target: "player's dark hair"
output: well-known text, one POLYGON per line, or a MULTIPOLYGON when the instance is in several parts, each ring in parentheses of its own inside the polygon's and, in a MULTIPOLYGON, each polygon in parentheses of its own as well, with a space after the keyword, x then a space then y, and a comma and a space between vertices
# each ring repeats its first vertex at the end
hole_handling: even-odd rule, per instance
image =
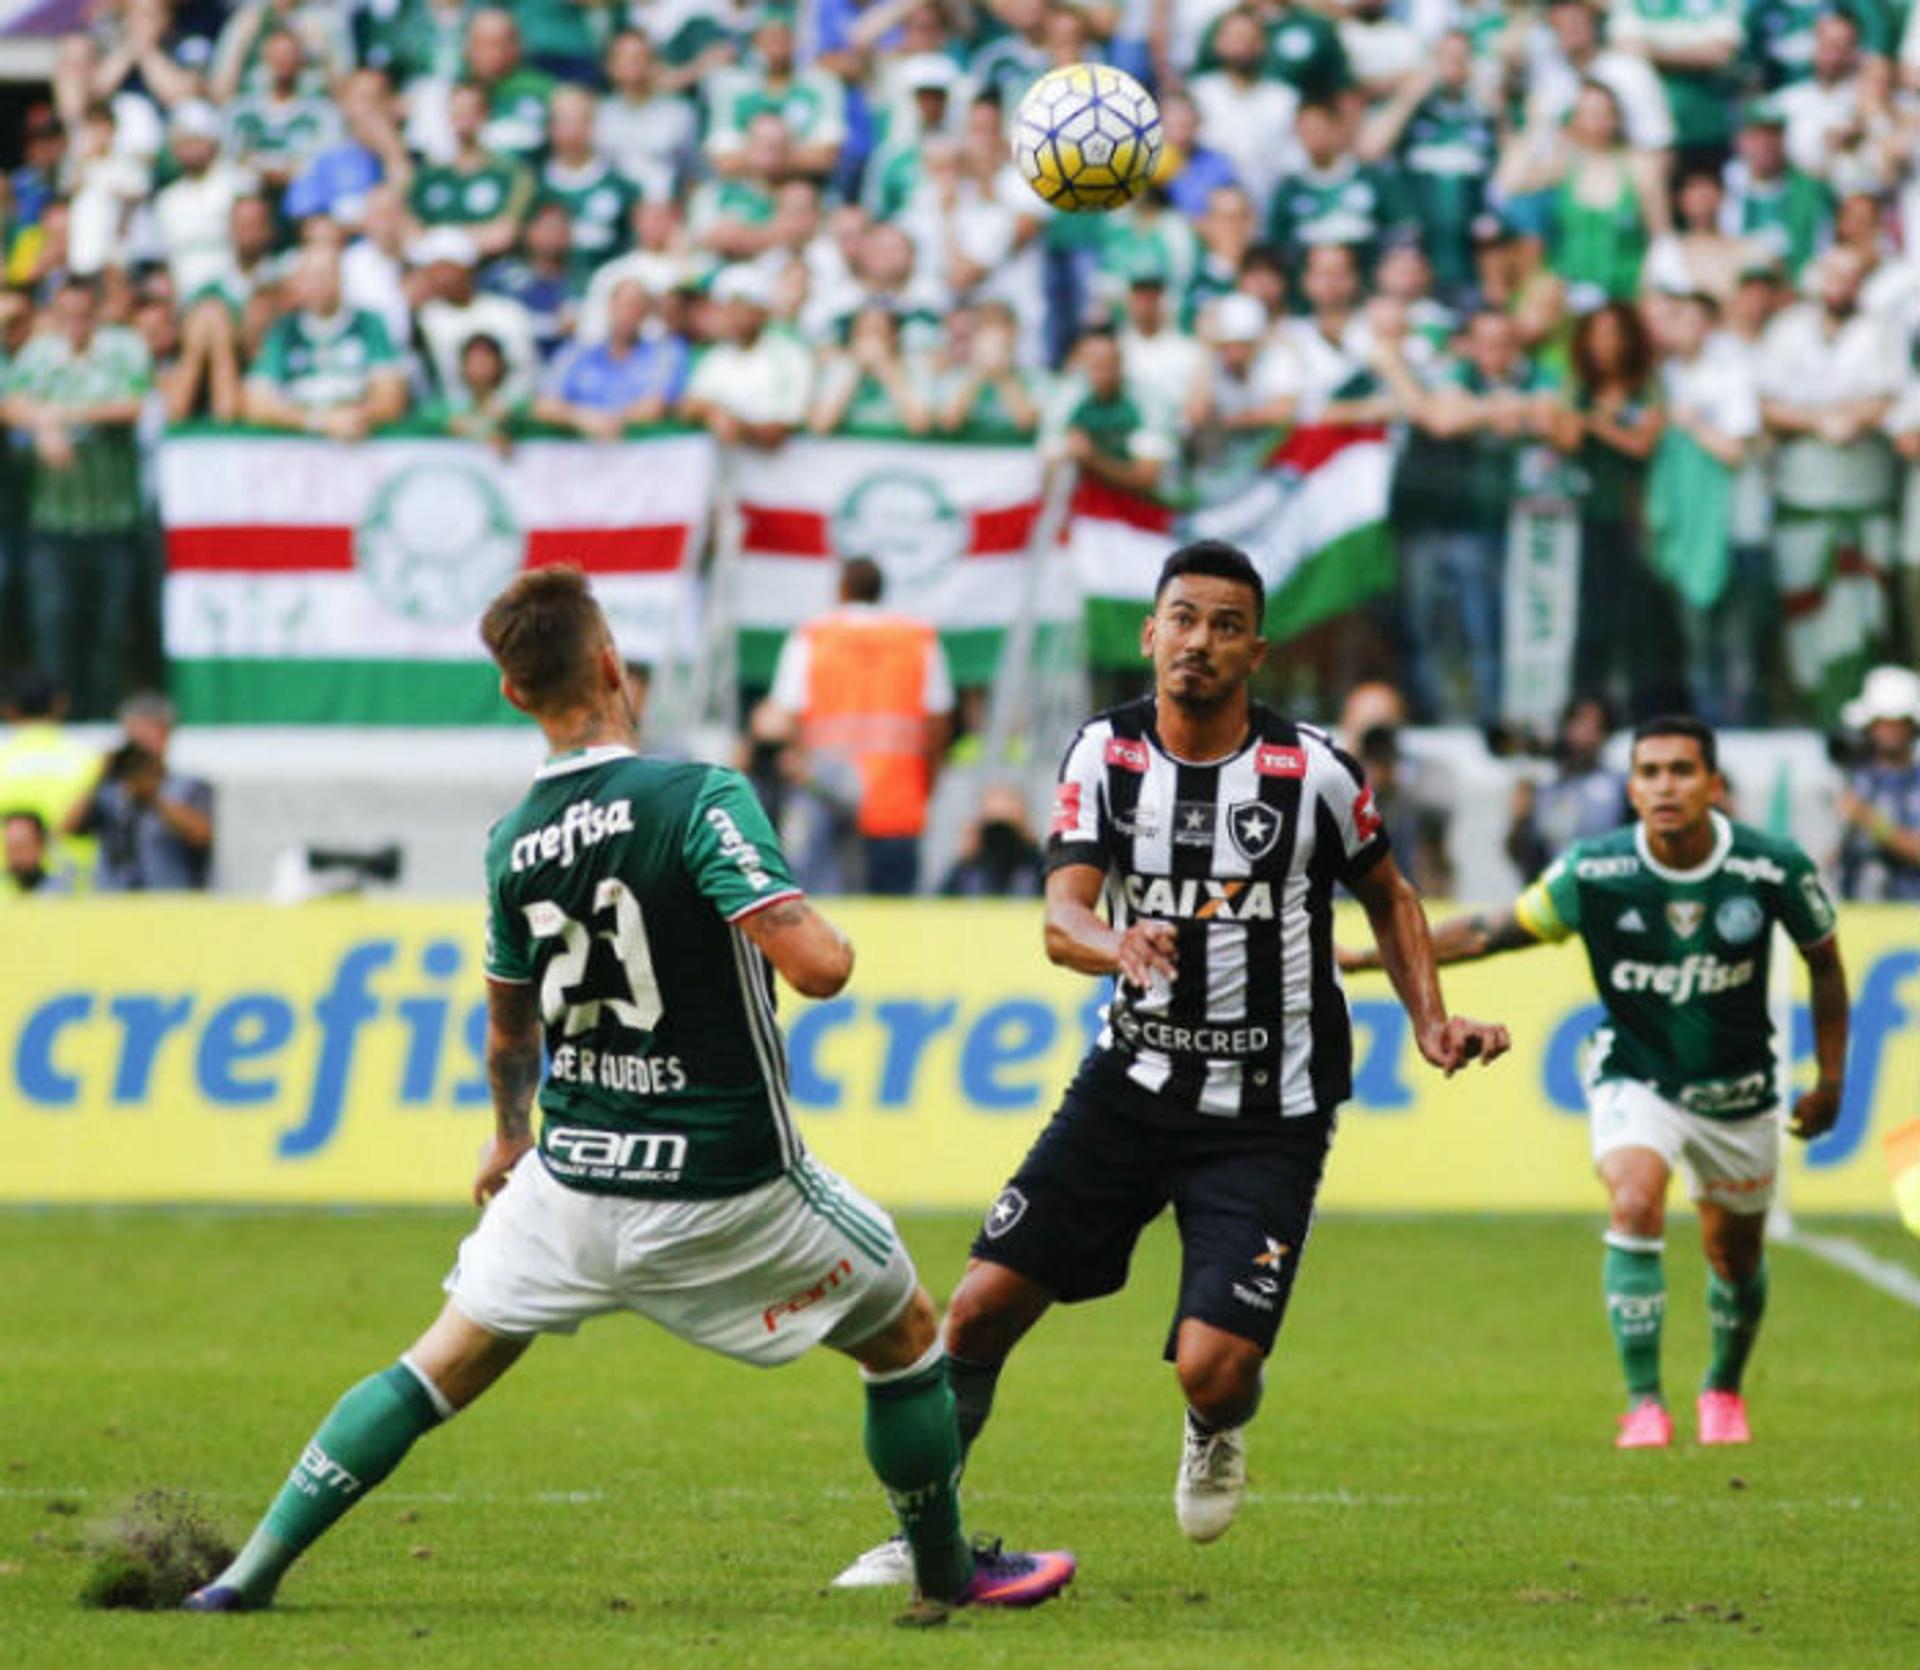
POLYGON ((580 569, 570 566, 552 566, 525 571, 492 601, 481 620, 480 637, 504 676, 532 711, 557 711, 586 701, 591 691, 591 654, 607 637, 606 621, 580 569))
POLYGON ((1633 735, 1633 745, 1636 750, 1640 742, 1653 737, 1674 736, 1689 738, 1697 743, 1705 766, 1709 773, 1719 772, 1716 734, 1706 722, 1692 715, 1668 714, 1649 719, 1636 726, 1633 735))
POLYGON ((840 596, 847 602, 877 604, 884 594, 885 578, 881 567, 869 557, 855 556, 847 559, 842 566, 840 580, 840 596))
POLYGON ((1215 539, 1201 539, 1181 547, 1166 559, 1156 584, 1154 596, 1155 605, 1173 579, 1188 575, 1218 578, 1241 584, 1251 590, 1254 598, 1253 630, 1259 632, 1265 614, 1266 598, 1264 582, 1246 553, 1228 542, 1215 539))

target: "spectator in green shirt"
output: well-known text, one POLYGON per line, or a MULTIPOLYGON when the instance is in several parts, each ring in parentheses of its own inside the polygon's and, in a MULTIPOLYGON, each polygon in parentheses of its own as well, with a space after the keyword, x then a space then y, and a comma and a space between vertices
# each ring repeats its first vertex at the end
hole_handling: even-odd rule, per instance
POLYGON ((142 568, 140 462, 135 430, 152 383, 149 355, 137 333, 99 323, 98 291, 90 281, 70 275, 60 283, 47 310, 47 326, 26 343, 6 378, 6 421, 31 436, 34 464, 27 511, 26 590, 33 660, 59 687, 70 691, 80 716, 107 714, 120 693, 142 568))
POLYGON ((1556 435, 1569 442, 1588 487, 1580 502, 1581 551, 1578 616, 1573 657, 1573 688, 1615 701, 1635 719, 1689 705, 1676 601, 1650 567, 1645 496, 1651 462, 1665 425, 1653 342, 1637 307, 1613 301, 1581 319, 1570 347, 1574 377, 1571 419, 1560 418, 1556 435))
POLYGON ((1394 478, 1391 521, 1400 537, 1410 657, 1408 681, 1418 717, 1425 722, 1495 723, 1501 712, 1503 586, 1508 524, 1519 452, 1545 437, 1552 422, 1551 380, 1522 353, 1514 321, 1500 309, 1484 306, 1473 315, 1461 337, 1459 357, 1441 365, 1422 387, 1397 364, 1389 381, 1406 385, 1413 426, 1394 478))
POLYGON ((640 195, 635 185, 618 173, 598 150, 596 138, 596 102, 593 95, 580 87, 563 86, 555 89, 549 106, 550 150, 538 173, 536 203, 559 202, 567 212, 570 223, 574 277, 583 287, 598 266, 626 250, 631 212, 640 195))
POLYGON ((465 230, 485 259, 503 254, 517 242, 521 220, 533 196, 533 182, 526 168, 515 159, 492 152, 482 140, 488 124, 486 92, 477 83, 464 82, 455 86, 448 95, 448 117, 456 148, 454 160, 446 165, 423 167, 415 177, 409 197, 411 215, 422 228, 453 226, 465 230))
POLYGON ((1897 41, 1892 8, 1882 0, 1784 0, 1750 0, 1745 17, 1748 53, 1760 68, 1764 84, 1770 90, 1806 81, 1813 68, 1815 30, 1820 18, 1832 11, 1844 14, 1855 24, 1863 50, 1876 55, 1891 54, 1897 41))
POLYGON ((1832 206, 1827 186, 1791 166, 1786 151, 1786 115, 1772 99, 1753 99, 1747 103, 1733 158, 1722 172, 1726 194, 1723 222, 1727 230, 1759 245, 1767 257, 1783 263, 1795 279, 1823 243, 1832 218, 1832 206))
POLYGON ((1124 364, 1117 336, 1108 329, 1085 332, 1074 350, 1073 363, 1086 385, 1086 392, 1068 415, 1062 446, 1063 457, 1096 482, 1132 494, 1151 497, 1158 493, 1175 449, 1169 437, 1152 428, 1125 389, 1124 364))
POLYGON ((1400 221, 1400 203, 1387 174, 1364 163, 1348 148, 1350 137, 1343 112, 1331 102, 1309 101, 1300 107, 1294 125, 1300 160, 1280 183, 1273 196, 1268 217, 1268 238, 1299 270, 1309 249, 1333 243, 1351 248, 1363 270, 1370 267, 1382 237, 1400 221))
POLYGON ((286 284, 294 308, 275 322, 245 384, 244 402, 247 421, 269 427, 315 433, 350 443, 403 416, 407 403, 405 375, 379 316, 343 305, 339 259, 331 250, 303 249, 286 284))
POLYGON ((546 144, 547 103, 554 84, 553 77, 523 63, 520 31, 512 13, 497 6, 474 11, 468 25, 466 48, 466 77, 486 94, 488 118, 484 138, 489 149, 529 163, 546 144))
POLYGON ((462 61, 469 0, 387 0, 387 4, 355 6, 352 23, 357 60, 362 66, 385 71, 398 87, 421 81, 451 82, 459 76, 462 61))
MULTIPOLYGON (((1294 88, 1305 98, 1332 98, 1351 87, 1353 77, 1336 24, 1320 12, 1287 0, 1259 0, 1237 9, 1250 12, 1261 25, 1266 41, 1265 71, 1269 76, 1294 88)), ((1215 39, 1227 14, 1221 13, 1207 29, 1200 42, 1193 68, 1196 73, 1215 70, 1221 62, 1215 39)))
POLYGON ((835 174, 847 137, 845 89, 837 79, 821 69, 796 67, 794 27, 789 11, 769 7, 752 34, 752 66, 716 70, 702 89, 710 114, 706 150, 715 171, 725 176, 744 167, 746 128, 755 115, 770 112, 780 117, 791 139, 789 166, 793 172, 823 181, 835 174))
POLYGON ((1650 240, 1668 233, 1671 224, 1663 172, 1655 156, 1631 149, 1624 141, 1618 95, 1598 80, 1583 81, 1570 116, 1548 149, 1516 144, 1496 174, 1498 187, 1509 199, 1551 191, 1549 243, 1553 270, 1566 282, 1573 307, 1581 311, 1604 300, 1621 301, 1637 295, 1642 263, 1650 240))
POLYGON ((1451 30, 1435 44, 1431 62, 1405 81, 1392 99, 1367 118, 1356 151, 1365 164, 1398 163, 1404 207, 1417 227, 1441 294, 1456 298, 1474 281, 1470 227, 1482 212, 1497 159, 1496 126, 1473 92, 1472 46, 1464 31, 1451 30))
POLYGON ((824 357, 807 425, 817 435, 852 430, 905 431, 916 436, 930 431, 933 420, 929 400, 901 351, 899 320, 891 308, 882 303, 865 303, 854 313, 846 328, 846 348, 824 357))
POLYGON ((693 244, 723 261, 751 260, 765 254, 777 241, 775 191, 787 173, 791 142, 781 118, 765 111, 748 122, 743 165, 738 174, 707 180, 693 192, 686 217, 693 244))
POLYGON ((1016 363, 1018 324, 1012 309, 1004 303, 986 303, 955 318, 950 335, 962 359, 939 405, 940 428, 996 440, 1029 438, 1038 426, 1038 407, 1016 363))
POLYGON ((1674 122, 1676 146, 1683 166, 1720 166, 1730 152, 1742 83, 1739 59, 1743 44, 1743 0, 1613 0, 1609 13, 1608 43, 1614 48, 1640 55, 1657 71, 1674 122))
POLYGON ((310 89, 304 79, 306 53, 299 39, 288 29, 273 29, 260 44, 265 83, 259 92, 241 98, 231 107, 228 118, 228 147, 232 160, 280 193, 315 154, 335 141, 341 130, 339 110, 323 89, 310 89))
POLYGON ((271 78, 266 42, 276 32, 293 34, 306 64, 300 91, 323 95, 330 80, 347 72, 352 62, 350 31, 341 7, 332 0, 247 0, 233 10, 215 46, 205 95, 218 106, 228 106, 238 94, 263 92, 271 78))

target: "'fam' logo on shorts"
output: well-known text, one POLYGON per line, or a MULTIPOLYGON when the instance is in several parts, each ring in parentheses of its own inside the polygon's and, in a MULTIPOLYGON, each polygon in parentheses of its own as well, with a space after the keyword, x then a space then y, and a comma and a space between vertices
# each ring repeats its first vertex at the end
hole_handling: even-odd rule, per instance
POLYGON ((987 1239, 996 1239, 1008 1232, 1021 1220, 1028 1206, 1027 1199, 1017 1187, 1007 1186, 995 1201, 986 1215, 983 1227, 987 1239))

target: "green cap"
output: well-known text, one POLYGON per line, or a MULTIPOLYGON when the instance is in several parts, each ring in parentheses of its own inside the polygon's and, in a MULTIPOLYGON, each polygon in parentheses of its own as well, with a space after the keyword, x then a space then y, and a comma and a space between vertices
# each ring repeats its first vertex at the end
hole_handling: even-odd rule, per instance
POLYGON ((1764 127, 1783 128, 1787 126, 1787 120, 1784 110, 1774 98, 1762 96, 1751 98, 1745 104, 1743 112, 1743 125, 1750 127, 1764 127))

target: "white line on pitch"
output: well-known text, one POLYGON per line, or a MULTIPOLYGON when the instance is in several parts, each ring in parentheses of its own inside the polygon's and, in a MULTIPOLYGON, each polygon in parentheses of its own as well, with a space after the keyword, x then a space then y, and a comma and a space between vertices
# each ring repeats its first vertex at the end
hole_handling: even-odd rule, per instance
MULTIPOLYGON (((1481 1499, 1467 1492, 1426 1494, 1374 1493, 1345 1490, 1278 1492, 1255 1489, 1246 1492, 1250 1501, 1309 1508, 1400 1509, 1410 1507, 1456 1508, 1470 1506, 1481 1499)), ((526 1493, 383 1491, 374 1499, 396 1505, 469 1506, 525 1505, 588 1506, 608 1499, 604 1491, 585 1490, 526 1493)), ((1855 1494, 1810 1498, 1774 1498, 1757 1491, 1742 1497, 1743 1509, 1778 1511, 1865 1511, 1909 1506, 1895 1499, 1871 1499, 1855 1494)), ((87 1486, 0 1486, 0 1500, 71 1499, 129 1501, 137 1492, 97 1490, 87 1486)), ((788 1501, 790 1492, 730 1487, 687 1493, 696 1500, 788 1501)), ((1075 1493, 1075 1500, 1109 1505, 1159 1503, 1160 1491, 1079 1491, 1075 1493)), ((1619 1495, 1560 1493, 1537 1499, 1541 1505, 1572 1509, 1619 1504, 1619 1495)), ((1056 1492, 985 1489, 976 1498, 987 1505, 1053 1501, 1056 1492)), ((1664 1508, 1698 1507, 1700 1498, 1671 1493, 1633 1496, 1634 1506, 1664 1508)), ((839 1501, 878 1500, 877 1492, 830 1486, 813 1493, 816 1497, 839 1501)), ((259 1493, 244 1491, 203 1491, 191 1493, 205 1501, 252 1501, 259 1493)))
POLYGON ((1806 1251, 1826 1263, 1855 1275, 1879 1291, 1914 1308, 1920 1308, 1920 1276, 1903 1265, 1876 1255, 1859 1242, 1846 1237, 1806 1233, 1789 1218, 1771 1225, 1774 1240, 1806 1251))

